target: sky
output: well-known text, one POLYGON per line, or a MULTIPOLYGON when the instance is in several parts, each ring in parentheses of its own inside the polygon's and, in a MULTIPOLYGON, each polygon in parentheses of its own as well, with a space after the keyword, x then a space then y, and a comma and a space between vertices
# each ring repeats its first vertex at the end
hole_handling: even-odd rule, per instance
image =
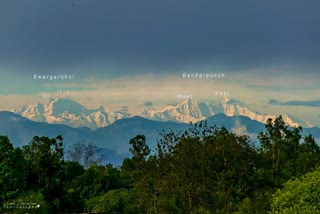
POLYGON ((320 90, 320 40, 320 14, 318 10, 320 2, 316 0, 273 0, 267 1, 245 0, 240 1, 232 0, 223 1, 207 0, 196 1, 186 0, 134 0, 113 1, 95 0, 32 0, 28 1, 2 0, 0 7, 0 109, 8 109, 43 100, 44 94, 68 97, 90 107, 95 107, 109 103, 120 104, 140 104, 146 102, 161 104, 177 102, 177 94, 190 94, 195 100, 213 100, 220 97, 215 95, 216 91, 228 93, 230 97, 243 101, 252 106, 257 111, 268 112, 287 110, 311 118, 320 118, 319 110, 320 90), (34 75, 71 75, 75 78, 65 80, 44 80, 34 79, 34 75), (183 78, 183 74, 224 74, 225 78, 183 78), (63 92, 55 95, 57 90, 63 92))

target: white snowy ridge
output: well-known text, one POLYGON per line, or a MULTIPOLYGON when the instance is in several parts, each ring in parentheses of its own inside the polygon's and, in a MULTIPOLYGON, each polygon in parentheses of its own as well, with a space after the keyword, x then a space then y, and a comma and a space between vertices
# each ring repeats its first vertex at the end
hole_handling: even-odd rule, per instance
MULTIPOLYGON (((180 103, 173 105, 168 105, 159 110, 150 105, 141 107, 139 111, 132 111, 126 106, 115 108, 110 111, 108 107, 101 106, 95 109, 88 109, 80 104, 70 99, 57 98, 55 99, 50 99, 47 104, 39 103, 32 105, 26 105, 19 109, 17 109, 11 111, 31 120, 35 121, 51 123, 56 123, 68 125, 72 127, 79 127, 86 126, 94 130, 100 127, 104 127, 113 123, 114 121, 125 118, 129 118, 135 116, 140 116, 149 119, 160 121, 169 121, 187 123, 191 122, 194 123, 219 113, 223 113, 229 116, 245 116, 262 123, 266 122, 268 118, 276 119, 276 115, 267 115, 254 112, 250 110, 237 100, 228 98, 224 98, 217 102, 216 103, 196 102, 191 99, 182 100, 180 103)), ((292 119, 289 115, 284 113, 282 116, 285 123, 291 126, 296 126, 300 125, 304 127, 313 127, 308 121, 302 121, 302 125, 292 119)))

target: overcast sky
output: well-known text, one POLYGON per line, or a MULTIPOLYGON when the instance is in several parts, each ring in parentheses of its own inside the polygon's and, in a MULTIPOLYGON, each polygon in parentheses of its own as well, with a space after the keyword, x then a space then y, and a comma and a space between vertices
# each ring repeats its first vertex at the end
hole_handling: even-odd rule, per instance
MULTIPOLYGON (((233 91, 234 97, 253 101, 273 99, 285 101, 296 100, 319 100, 320 88, 318 83, 320 78, 320 15, 319 10, 320 0, 271 0, 267 1, 247 0, 227 0, 223 1, 207 0, 163 0, 159 1, 147 0, 125 0, 121 1, 89 0, 1 0, 0 5, 0 66, 1 82, 0 96, 11 96, 10 102, 18 96, 38 93, 49 85, 43 82, 35 84, 32 78, 32 74, 76 74, 76 80, 67 82, 58 82, 64 88, 71 88, 75 97, 84 96, 84 91, 90 96, 101 97, 108 83, 108 91, 103 97, 125 100, 119 95, 138 94, 150 92, 150 87, 166 88, 161 96, 159 91, 155 97, 163 99, 172 91, 171 96, 183 88, 183 84, 189 84, 187 92, 200 95, 203 82, 178 82, 182 72, 192 72, 225 73, 227 78, 219 82, 215 80, 215 88, 233 91)), ((202 89, 213 91, 212 83, 207 83, 207 88, 202 89)))
POLYGON ((315 0, 305 1, 297 0, 267 1, 245 0, 240 1, 188 0, 163 0, 159 1, 143 0, 106 1, 102 0, 93 1, 83 0, 35 0, 25 1, 12 0, 0 2, 0 59, 1 65, 13 66, 20 72, 37 69, 50 70, 69 69, 80 65, 87 66, 96 72, 100 73, 115 69, 119 73, 160 71, 164 73, 191 66, 207 66, 222 69, 239 70, 243 69, 288 64, 297 66, 318 65, 320 53, 320 15, 319 10, 320 2, 315 0))

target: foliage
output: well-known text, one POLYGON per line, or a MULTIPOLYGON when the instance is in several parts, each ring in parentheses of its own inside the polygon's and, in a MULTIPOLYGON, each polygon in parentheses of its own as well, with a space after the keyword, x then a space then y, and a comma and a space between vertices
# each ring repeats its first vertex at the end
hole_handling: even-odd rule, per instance
POLYGON ((274 195, 272 204, 271 205, 273 211, 269 213, 308 213, 312 214, 316 213, 320 213, 320 168, 317 168, 315 171, 307 173, 307 174, 299 178, 296 178, 285 183, 283 189, 279 189, 274 195))
POLYGON ((185 213, 200 212, 214 212, 220 210, 226 212, 230 212, 236 207, 233 205, 251 191, 247 182, 254 173, 254 168, 256 164, 256 150, 249 142, 247 136, 238 136, 233 133, 229 133, 225 128, 209 127, 204 123, 200 123, 192 128, 187 132, 175 134, 172 132, 163 136, 165 140, 160 141, 158 145, 159 155, 158 160, 160 163, 160 171, 163 172, 159 181, 164 193, 162 200, 169 198, 174 201, 177 201, 176 206, 185 213))
MULTIPOLYGON (((22 201, 34 201, 41 204, 41 209, 28 210, 29 213, 91 213, 95 212, 116 213, 234 213, 252 214, 273 213, 306 213, 308 209, 314 213, 319 209, 319 176, 320 148, 311 135, 302 137, 302 127, 288 127, 280 116, 274 120, 269 119, 266 123, 264 132, 259 133, 260 146, 254 146, 247 135, 238 135, 228 131, 225 127, 209 126, 203 121, 192 125, 186 130, 178 132, 173 131, 160 133, 161 139, 158 141, 156 151, 151 154, 146 137, 142 135, 134 136, 129 142, 132 157, 124 159, 121 167, 115 167, 110 164, 102 165, 98 155, 99 151, 94 144, 77 144, 67 152, 70 160, 64 161, 64 155, 62 136, 52 138, 35 136, 29 144, 15 149, 6 136, 0 136, 0 195, 2 202, 11 200, 22 201)), ((25 212, 21 209, 16 212, 25 212)))
POLYGON ((27 161, 23 158, 21 148, 14 148, 7 136, 0 136, 0 204, 7 200, 17 197, 23 191, 26 186, 27 166, 27 161))
POLYGON ((43 195, 46 201, 48 201, 52 211, 57 211, 61 209, 62 205, 61 196, 63 192, 63 188, 62 183, 64 179, 64 153, 63 149, 62 136, 58 136, 55 138, 41 137, 35 136, 31 142, 27 145, 23 146, 23 154, 29 165, 28 184, 29 190, 40 191, 43 195))
POLYGON ((91 204, 92 210, 92 212, 117 213, 139 213, 139 208, 135 206, 134 202, 136 198, 136 194, 134 193, 134 189, 129 190, 122 188, 119 189, 111 190, 104 194, 88 201, 88 204, 91 204))

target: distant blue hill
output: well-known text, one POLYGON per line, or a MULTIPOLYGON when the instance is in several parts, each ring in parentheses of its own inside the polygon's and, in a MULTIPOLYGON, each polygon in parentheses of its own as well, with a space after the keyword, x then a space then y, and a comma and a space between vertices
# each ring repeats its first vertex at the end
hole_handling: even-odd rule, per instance
POLYGON ((237 125, 241 125, 245 126, 247 131, 250 133, 255 133, 257 134, 265 129, 265 125, 261 123, 244 116, 234 116, 230 117, 222 113, 210 117, 206 119, 207 123, 207 124, 211 126, 216 125, 219 127, 224 127, 231 131, 233 127, 234 128, 238 128, 237 125))
MULTIPOLYGON (((186 130, 192 126, 190 124, 171 122, 160 122, 147 119, 137 116, 119 120, 108 126, 93 131, 86 127, 74 128, 64 125, 54 124, 50 124, 32 121, 11 112, 3 111, 0 114, 0 135, 7 135, 16 147, 28 144, 34 136, 46 136, 52 138, 62 134, 66 148, 78 142, 91 142, 103 149, 108 158, 107 162, 119 165, 122 163, 123 158, 129 156, 129 140, 137 135, 145 135, 149 146, 153 149, 160 137, 159 133, 163 131, 167 133, 171 130, 175 131, 186 130)), ((255 121, 243 116, 236 116, 230 117, 223 114, 217 114, 206 119, 208 125, 213 126, 224 127, 231 131, 242 134, 247 134, 251 137, 256 135, 260 132, 265 130, 264 124, 255 121)), ((320 139, 320 128, 303 128, 303 135, 311 134, 316 138, 320 139)))
POLYGON ((102 136, 105 142, 99 146, 103 146, 112 145, 118 151, 128 151, 129 147, 129 140, 137 135, 145 135, 149 145, 154 146, 156 142, 160 135, 159 134, 163 130, 166 132, 172 130, 176 131, 186 129, 191 126, 189 124, 170 122, 165 122, 155 121, 143 118, 139 116, 135 116, 135 117, 118 120, 112 124, 108 126, 96 130, 93 132, 99 136, 102 136))
MULTIPOLYGON (((0 135, 7 135, 15 147, 20 147, 27 144, 31 141, 34 136, 46 136, 50 138, 53 138, 59 135, 62 135, 65 146, 65 150, 68 150, 69 147, 76 143, 82 142, 87 143, 91 142, 97 144, 98 146, 98 142, 102 142, 101 137, 92 132, 92 130, 86 127, 77 128, 73 128, 65 125, 57 124, 49 124, 41 122, 35 122, 15 114, 11 112, 5 111, 0 111, 0 135)), ((107 148, 103 148, 104 154, 108 156, 107 162, 118 164, 122 164, 123 154, 119 154, 115 151, 111 149, 107 148)))

